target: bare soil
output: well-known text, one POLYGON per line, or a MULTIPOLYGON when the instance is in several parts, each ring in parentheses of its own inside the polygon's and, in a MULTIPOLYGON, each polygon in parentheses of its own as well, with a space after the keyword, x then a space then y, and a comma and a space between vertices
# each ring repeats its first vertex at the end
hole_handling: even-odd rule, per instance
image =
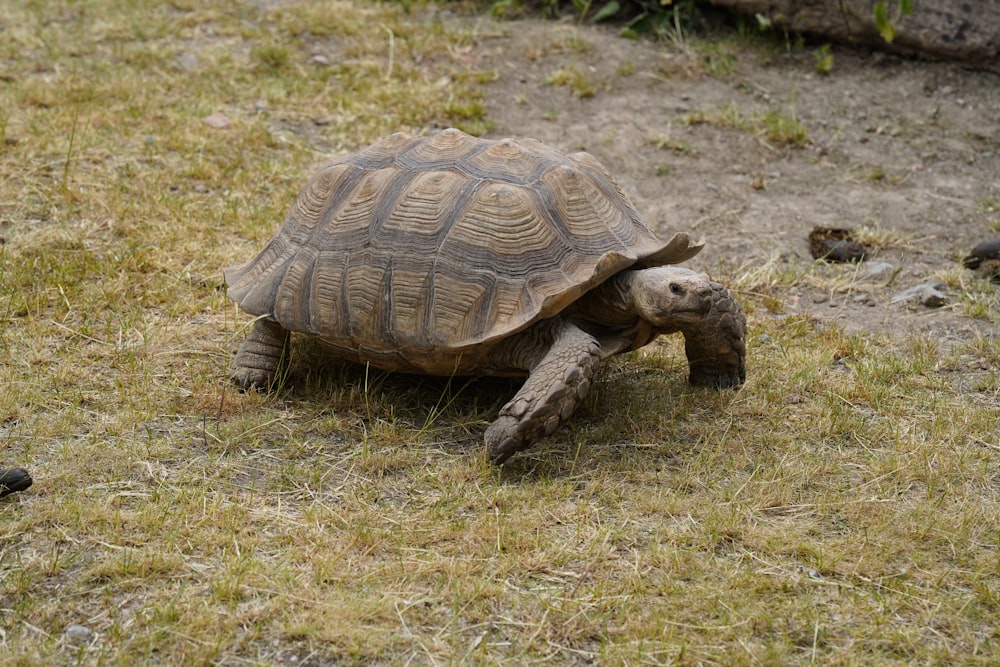
POLYGON ((664 233, 690 229, 707 241, 706 250, 692 262, 694 268, 731 275, 772 261, 772 273, 803 272, 813 277, 774 291, 782 303, 775 315, 804 314, 852 331, 926 334, 946 340, 991 333, 995 325, 986 318, 973 318, 960 306, 963 288, 973 277, 959 262, 977 242, 1000 235, 1000 75, 967 70, 955 64, 907 60, 885 54, 834 49, 834 67, 827 75, 817 72, 815 49, 797 50, 735 36, 720 43, 675 39, 672 43, 624 40, 613 29, 529 20, 502 23, 478 21, 478 46, 465 53, 471 67, 497 73, 497 79, 486 86, 489 119, 496 123, 489 136, 530 136, 565 150, 588 150, 610 169, 650 223, 664 233), (893 265, 868 277, 868 265, 818 267, 810 254, 807 238, 814 226, 863 228, 880 240, 871 260, 893 265), (806 146, 785 145, 759 130, 716 121, 692 123, 699 112, 710 118, 728 115, 751 121, 770 111, 798 121, 809 135, 806 146), (948 283, 945 306, 931 309, 914 300, 891 303, 893 295, 936 278, 948 283), (558 72, 577 75, 577 86, 551 83, 558 72), (828 289, 838 279, 848 289, 828 289))

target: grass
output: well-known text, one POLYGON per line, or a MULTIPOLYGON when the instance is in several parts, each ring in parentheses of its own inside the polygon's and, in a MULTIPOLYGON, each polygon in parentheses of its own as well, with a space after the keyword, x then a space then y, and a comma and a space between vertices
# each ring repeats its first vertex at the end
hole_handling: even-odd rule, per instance
POLYGON ((673 138, 669 132, 655 136, 649 137, 649 143, 653 145, 660 150, 667 150, 678 156, 686 155, 691 153, 692 149, 689 142, 673 138))
MULTIPOLYGON (((994 664, 1000 656, 996 619, 1000 609, 996 340, 985 338, 945 345, 926 339, 850 334, 795 315, 772 316, 786 288, 804 284, 849 292, 850 276, 790 272, 777 264, 727 272, 750 316, 750 377, 741 392, 718 394, 688 387, 681 341, 669 338, 610 363, 572 424, 499 471, 487 464, 481 430, 515 386, 507 381, 453 382, 378 374, 328 360, 316 345, 296 338, 290 375, 280 395, 238 394, 223 379, 247 322, 223 295, 220 268, 245 259, 271 236, 312 164, 324 154, 348 151, 389 132, 455 122, 488 123, 483 91, 490 81, 455 57, 471 44, 471 34, 393 5, 308 2, 272 5, 216 3, 126 4, 92 0, 63 6, 11 1, 0 10, 0 236, 0 464, 28 466, 36 486, 0 503, 0 665, 489 663, 722 664, 994 664), (88 641, 65 634, 74 623, 95 633, 88 641), (222 130, 203 121, 219 111, 230 121, 222 130)), ((972 315, 997 318, 995 289, 967 284, 972 315)))
POLYGON ((789 115, 776 109, 756 113, 749 117, 735 104, 730 103, 713 112, 695 110, 685 115, 682 120, 687 126, 706 124, 733 129, 753 134, 770 144, 781 147, 805 147, 811 142, 807 131, 794 115, 789 115))
POLYGON ((593 97, 599 92, 599 85, 593 82, 590 77, 577 66, 570 66, 568 67, 563 67, 554 72, 547 78, 546 83, 553 86, 562 86, 570 88, 578 98, 588 98, 593 97))

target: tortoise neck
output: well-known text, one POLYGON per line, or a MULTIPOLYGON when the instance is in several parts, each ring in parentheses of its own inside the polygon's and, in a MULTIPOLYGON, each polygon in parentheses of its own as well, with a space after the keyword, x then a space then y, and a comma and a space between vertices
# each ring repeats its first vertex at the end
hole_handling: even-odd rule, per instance
POLYGON ((639 318, 633 296, 633 288, 636 275, 634 271, 624 271, 613 276, 581 297, 573 306, 570 314, 585 321, 596 323, 605 326, 634 326, 639 318))

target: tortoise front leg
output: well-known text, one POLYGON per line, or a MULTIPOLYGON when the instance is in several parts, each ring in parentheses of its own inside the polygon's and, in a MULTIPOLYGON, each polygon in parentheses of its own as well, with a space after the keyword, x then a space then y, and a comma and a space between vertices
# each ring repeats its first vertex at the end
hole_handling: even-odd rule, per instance
POLYGON ((560 424, 566 421, 589 390, 595 372, 601 359, 601 349, 596 339, 569 322, 556 321, 538 326, 513 339, 509 343, 531 373, 512 400, 501 408, 499 416, 486 431, 485 438, 488 452, 494 463, 501 464, 514 454, 528 448, 541 438, 554 432, 560 424))
POLYGON ((740 387, 746 380, 745 343, 747 330, 745 317, 739 304, 729 291, 722 285, 712 282, 711 309, 704 320, 696 326, 682 329, 685 340, 685 350, 690 369, 689 382, 693 385, 721 389, 740 387))
POLYGON ((271 388, 275 375, 286 354, 290 336, 289 332, 274 321, 258 318, 251 331, 238 350, 229 374, 230 380, 242 390, 247 391, 255 388, 267 391, 271 388))

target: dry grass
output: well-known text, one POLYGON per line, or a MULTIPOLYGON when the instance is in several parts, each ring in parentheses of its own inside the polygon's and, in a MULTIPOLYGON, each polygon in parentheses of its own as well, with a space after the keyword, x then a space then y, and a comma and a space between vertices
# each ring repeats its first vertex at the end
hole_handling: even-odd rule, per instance
MULTIPOLYGON (((0 664, 337 664, 346 663, 867 664, 996 664, 1000 658, 998 363, 995 341, 982 339, 944 349, 929 340, 850 336, 803 318, 767 316, 767 295, 798 282, 836 279, 783 273, 778 266, 730 274, 751 312, 750 379, 742 392, 719 394, 688 388, 679 340, 668 340, 611 365, 572 425, 498 472, 482 453, 481 429, 512 389, 506 381, 458 384, 375 374, 329 361, 313 345, 299 340, 289 388, 277 397, 237 394, 222 379, 245 324, 221 291, 221 268, 248 256, 270 236, 318 153, 342 152, 397 129, 461 123, 474 130, 487 127, 479 88, 491 78, 470 65, 473 31, 389 6, 342 2, 257 3, 33 3, 14 0, 0 8, 0 338, 0 463, 29 466, 37 484, 0 502, 0 664), (79 641, 65 633, 75 623, 95 633, 79 641), (230 121, 222 130, 203 121, 217 111, 230 121)), ((969 290, 990 318, 998 309, 984 288, 969 290)))

